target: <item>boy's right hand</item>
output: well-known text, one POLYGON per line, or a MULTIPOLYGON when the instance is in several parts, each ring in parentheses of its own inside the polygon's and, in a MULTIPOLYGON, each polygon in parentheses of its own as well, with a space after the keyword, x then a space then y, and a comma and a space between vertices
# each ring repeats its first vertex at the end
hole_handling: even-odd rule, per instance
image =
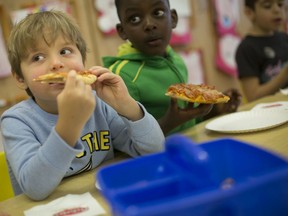
POLYGON ((70 71, 68 75, 66 83, 64 88, 62 92, 57 96, 58 113, 59 117, 56 126, 56 130, 58 133, 69 145, 74 146, 86 122, 87 122, 95 108, 96 104, 95 98, 93 94, 91 86, 84 84, 84 82, 76 77, 76 71, 70 71))
POLYGON ((192 119, 205 116, 206 115, 210 112, 214 105, 210 104, 201 104, 196 107, 194 107, 194 103, 188 103, 187 107, 183 109, 184 108, 179 108, 178 104, 177 103, 177 99, 171 98, 171 102, 169 107, 165 115, 158 121, 162 129, 164 134, 168 133, 170 131, 180 125, 192 119))

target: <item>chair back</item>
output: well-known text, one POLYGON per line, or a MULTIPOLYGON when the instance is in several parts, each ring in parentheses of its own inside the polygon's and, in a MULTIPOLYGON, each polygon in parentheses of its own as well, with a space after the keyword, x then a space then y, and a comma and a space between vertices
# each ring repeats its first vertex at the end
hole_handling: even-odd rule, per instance
POLYGON ((5 200, 14 196, 14 194, 12 186, 10 179, 8 168, 4 152, 0 152, 0 202, 5 200))

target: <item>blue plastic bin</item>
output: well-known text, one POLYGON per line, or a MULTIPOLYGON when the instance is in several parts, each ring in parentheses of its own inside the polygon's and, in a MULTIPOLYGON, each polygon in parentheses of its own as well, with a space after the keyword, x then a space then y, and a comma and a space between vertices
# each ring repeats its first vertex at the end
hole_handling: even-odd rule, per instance
POLYGON ((232 139, 221 139, 196 145, 188 138, 178 135, 167 138, 165 152, 144 156, 104 167, 97 173, 97 180, 101 188, 101 192, 110 205, 113 215, 126 216, 187 216, 264 216, 288 216, 288 161, 274 154, 243 142, 232 139))

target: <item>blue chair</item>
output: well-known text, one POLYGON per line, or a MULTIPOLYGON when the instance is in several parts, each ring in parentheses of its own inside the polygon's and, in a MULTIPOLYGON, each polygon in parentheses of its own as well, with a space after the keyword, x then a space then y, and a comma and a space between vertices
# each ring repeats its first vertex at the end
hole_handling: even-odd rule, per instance
POLYGON ((0 182, 0 202, 5 200, 14 196, 14 194, 8 170, 8 167, 6 161, 5 154, 4 152, 0 152, 0 177, 1 175, 0 182))

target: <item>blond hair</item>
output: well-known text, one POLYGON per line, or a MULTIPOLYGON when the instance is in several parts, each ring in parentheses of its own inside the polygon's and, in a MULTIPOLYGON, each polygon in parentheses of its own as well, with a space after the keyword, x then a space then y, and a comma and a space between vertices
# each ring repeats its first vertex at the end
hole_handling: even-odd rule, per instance
POLYGON ((40 12, 28 15, 28 16, 15 25, 11 32, 10 37, 8 43, 8 56, 12 69, 12 73, 16 74, 22 78, 23 76, 20 65, 22 60, 28 57, 29 54, 37 44, 41 38, 45 41, 45 43, 49 45, 54 42, 57 37, 61 35, 67 40, 75 43, 80 52, 82 56, 83 63, 85 62, 87 49, 86 44, 81 34, 79 27, 73 18, 63 12, 51 10, 51 11, 40 12))

